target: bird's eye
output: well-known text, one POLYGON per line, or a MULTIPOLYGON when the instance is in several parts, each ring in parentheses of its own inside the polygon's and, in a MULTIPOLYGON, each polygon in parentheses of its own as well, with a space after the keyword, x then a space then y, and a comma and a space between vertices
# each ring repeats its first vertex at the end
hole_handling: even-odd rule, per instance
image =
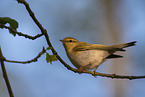
POLYGON ((74 42, 71 40, 69 40, 69 42, 74 42))

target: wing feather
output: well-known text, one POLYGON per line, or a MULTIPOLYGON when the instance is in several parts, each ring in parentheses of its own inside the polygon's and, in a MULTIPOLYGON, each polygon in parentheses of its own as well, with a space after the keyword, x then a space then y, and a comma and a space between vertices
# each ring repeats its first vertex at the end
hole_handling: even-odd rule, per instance
POLYGON ((80 51, 93 50, 97 49, 98 50, 111 50, 113 48, 110 46, 98 44, 91 44, 83 42, 80 42, 79 45, 74 48, 75 51, 80 51))

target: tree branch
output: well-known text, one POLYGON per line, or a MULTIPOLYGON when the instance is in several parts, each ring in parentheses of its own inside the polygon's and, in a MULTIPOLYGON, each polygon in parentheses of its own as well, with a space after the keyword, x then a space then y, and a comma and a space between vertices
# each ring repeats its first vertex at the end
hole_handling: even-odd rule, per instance
POLYGON ((11 27, 5 26, 5 25, 0 23, 0 27, 7 29, 15 33, 20 36, 22 36, 26 38, 34 40, 42 36, 44 34, 38 34, 35 36, 30 36, 26 34, 20 33, 22 32, 17 32, 16 30, 11 27))
POLYGON ((14 61, 5 59, 6 62, 17 63, 27 64, 28 63, 35 62, 39 59, 38 58, 42 57, 40 56, 43 55, 46 51, 44 47, 43 48, 42 50, 34 59, 26 61, 14 61))
POLYGON ((20 3, 24 4, 29 14, 33 20, 39 28, 41 30, 42 34, 46 33, 47 32, 46 29, 44 29, 42 25, 40 23, 35 16, 33 12, 29 6, 29 4, 24 0, 17 0, 19 4, 20 3))
POLYGON ((3 74, 4 79, 9 93, 10 97, 14 97, 10 84, 7 74, 6 69, 4 64, 5 58, 4 58, 0 47, 0 61, 3 74))
POLYGON ((81 71, 77 69, 73 69, 74 72, 77 73, 75 72, 79 73, 83 73, 92 74, 92 76, 96 77, 97 76, 107 77, 110 78, 115 79, 113 78, 120 79, 127 79, 131 80, 136 79, 140 79, 145 78, 145 76, 132 76, 120 75, 112 74, 108 74, 96 72, 95 73, 91 71, 81 71))
POLYGON ((29 4, 24 0, 17 0, 19 4, 20 3, 24 4, 24 5, 26 8, 29 14, 33 20, 39 28, 44 36, 45 36, 47 43, 51 49, 52 52, 55 56, 56 54, 56 56, 58 59, 67 69, 72 71, 76 73, 83 73, 92 74, 94 76, 99 76, 111 78, 114 79, 112 78, 123 79, 131 79, 129 80, 136 79, 145 78, 145 76, 127 76, 112 74, 106 74, 95 72, 95 73, 91 71, 81 71, 77 69, 75 69, 71 67, 66 63, 62 60, 62 58, 58 55, 56 51, 53 47, 49 39, 48 33, 47 33, 46 29, 43 28, 43 27, 39 22, 35 16, 33 12, 29 6, 29 4))

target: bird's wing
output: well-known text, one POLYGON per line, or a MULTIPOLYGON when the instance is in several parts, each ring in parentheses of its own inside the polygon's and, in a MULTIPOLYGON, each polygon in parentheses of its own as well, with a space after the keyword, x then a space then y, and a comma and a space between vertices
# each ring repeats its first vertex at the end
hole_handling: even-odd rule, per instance
POLYGON ((112 46, 103 45, 99 44, 91 44, 83 42, 80 42, 79 45, 74 48, 75 51, 80 51, 93 50, 97 49, 98 50, 104 50, 108 51, 113 49, 112 46))
POLYGON ((107 51, 111 54, 112 54, 117 51, 126 51, 122 48, 131 47, 129 46, 134 46, 136 42, 137 41, 133 41, 133 42, 126 43, 117 45, 110 46, 98 44, 91 44, 83 42, 79 42, 78 47, 77 45, 74 49, 74 51, 80 51, 93 50, 103 50, 107 51))

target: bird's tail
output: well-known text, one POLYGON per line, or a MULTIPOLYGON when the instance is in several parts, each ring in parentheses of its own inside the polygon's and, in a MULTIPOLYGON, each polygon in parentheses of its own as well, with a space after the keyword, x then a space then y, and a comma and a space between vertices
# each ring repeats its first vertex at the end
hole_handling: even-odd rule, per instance
POLYGON ((138 41, 134 41, 132 42, 127 43, 116 45, 111 46, 114 48, 116 48, 117 51, 126 51, 122 48, 124 48, 136 45, 135 43, 138 41))

